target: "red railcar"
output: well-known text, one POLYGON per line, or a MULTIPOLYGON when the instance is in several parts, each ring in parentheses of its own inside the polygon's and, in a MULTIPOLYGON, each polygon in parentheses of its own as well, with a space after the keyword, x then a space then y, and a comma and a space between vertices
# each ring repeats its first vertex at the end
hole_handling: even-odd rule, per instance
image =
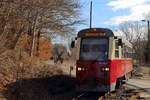
POLYGON ((95 91, 104 92, 113 91, 121 85, 122 81, 127 79, 130 74, 130 73, 133 69, 132 58, 132 46, 129 42, 125 41, 118 37, 114 36, 113 32, 111 30, 103 28, 89 28, 91 29, 86 29, 82 30, 78 33, 76 47, 78 48, 77 51, 76 73, 77 90, 82 91, 95 91))

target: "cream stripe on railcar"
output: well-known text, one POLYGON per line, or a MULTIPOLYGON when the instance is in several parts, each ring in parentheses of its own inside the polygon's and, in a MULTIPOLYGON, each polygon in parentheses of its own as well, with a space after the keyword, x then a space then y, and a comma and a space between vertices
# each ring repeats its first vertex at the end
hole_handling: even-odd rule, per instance
MULTIPOLYGON (((123 55, 122 54, 122 49, 123 49, 120 45, 119 48, 119 57, 115 57, 115 41, 119 39, 122 39, 118 37, 118 39, 114 39, 114 37, 110 37, 109 40, 109 54, 108 58, 111 59, 121 59, 123 55)), ((126 40, 122 40, 122 41, 125 45, 126 46, 130 47, 132 49, 133 48, 131 43, 130 42, 126 40)), ((127 57, 126 59, 128 59, 127 57)))
POLYGON ((121 59, 121 46, 119 46, 119 57, 115 57, 115 41, 119 39, 114 39, 114 37, 110 37, 109 40, 109 59, 121 59))
POLYGON ((114 59, 114 56, 115 52, 114 54, 115 50, 114 45, 115 45, 114 41, 114 37, 110 37, 109 40, 109 48, 108 59, 114 59))
POLYGON ((80 48, 81 38, 79 38, 77 39, 76 48, 77 52, 76 53, 76 60, 79 60, 80 50, 80 48))

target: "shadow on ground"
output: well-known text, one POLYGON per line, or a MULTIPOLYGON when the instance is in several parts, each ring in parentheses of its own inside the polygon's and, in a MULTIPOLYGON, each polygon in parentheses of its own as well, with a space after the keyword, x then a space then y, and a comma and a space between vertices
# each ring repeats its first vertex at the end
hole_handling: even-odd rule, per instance
POLYGON ((58 76, 53 76, 49 78, 33 79, 27 79, 19 80, 18 82, 12 83, 7 86, 8 90, 4 92, 4 96, 8 99, 6 100, 71 100, 75 93, 75 84, 74 79, 67 76, 57 75, 58 76))

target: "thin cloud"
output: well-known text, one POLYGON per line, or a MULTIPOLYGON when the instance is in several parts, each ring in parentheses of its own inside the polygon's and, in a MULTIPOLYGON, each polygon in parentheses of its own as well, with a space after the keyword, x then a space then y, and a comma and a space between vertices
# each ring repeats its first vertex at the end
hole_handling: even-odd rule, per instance
POLYGON ((129 8, 133 8, 131 7, 139 5, 144 4, 150 1, 150 0, 112 0, 114 1, 110 1, 107 5, 112 7, 112 9, 116 11, 117 10, 129 8))
POLYGON ((112 18, 107 22, 104 23, 106 24, 116 26, 123 22, 128 21, 136 21, 144 19, 143 15, 149 12, 150 12, 150 6, 149 4, 145 4, 149 1, 150 1, 150 0, 116 0, 109 2, 107 5, 114 7, 111 9, 114 10, 117 12, 117 10, 122 10, 128 8, 130 12, 130 13, 129 15, 117 16, 112 18))

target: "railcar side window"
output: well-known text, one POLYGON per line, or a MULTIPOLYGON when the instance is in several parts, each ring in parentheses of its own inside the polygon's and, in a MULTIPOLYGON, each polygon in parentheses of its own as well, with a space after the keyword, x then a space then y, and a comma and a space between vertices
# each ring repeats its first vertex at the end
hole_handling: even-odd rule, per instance
POLYGON ((132 48, 128 47, 129 46, 124 46, 123 49, 123 57, 128 58, 132 58, 132 48))
POLYGON ((115 57, 118 58, 119 56, 119 48, 118 41, 115 41, 115 57))
POLYGON ((125 58, 125 52, 124 47, 125 47, 123 43, 122 49, 121 53, 122 51, 122 58, 125 58))

